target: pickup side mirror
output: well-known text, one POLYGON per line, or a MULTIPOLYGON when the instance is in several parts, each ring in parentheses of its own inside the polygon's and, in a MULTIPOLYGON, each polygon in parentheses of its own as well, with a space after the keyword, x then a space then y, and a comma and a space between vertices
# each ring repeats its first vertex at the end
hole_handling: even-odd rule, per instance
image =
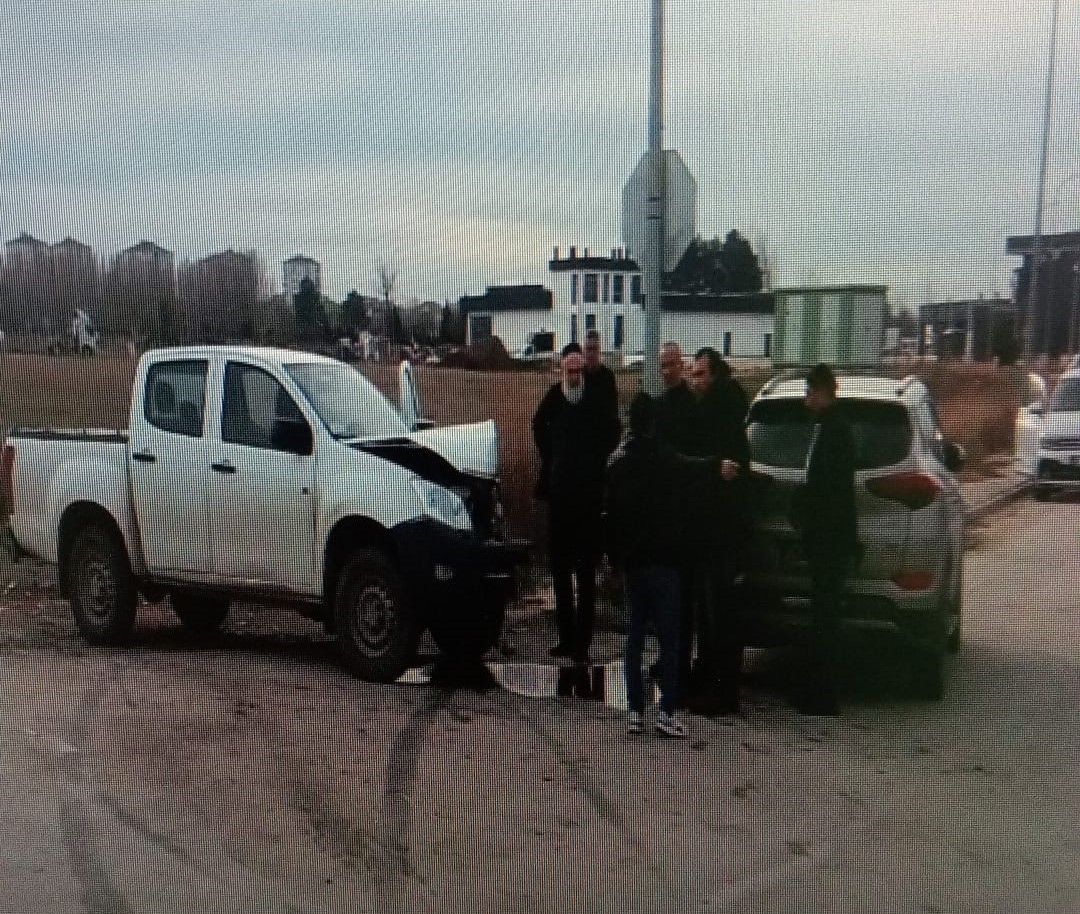
POLYGON ((949 471, 953 473, 959 471, 967 459, 967 454, 964 448, 960 445, 954 442, 946 440, 942 444, 942 462, 949 471))
POLYGON ((436 424, 434 420, 423 418, 416 421, 414 431, 421 431, 435 428, 436 424))
POLYGON ((270 446, 274 449, 302 456, 308 456, 312 453, 314 443, 312 430, 306 421, 298 420, 276 419, 273 423, 271 434, 270 446))

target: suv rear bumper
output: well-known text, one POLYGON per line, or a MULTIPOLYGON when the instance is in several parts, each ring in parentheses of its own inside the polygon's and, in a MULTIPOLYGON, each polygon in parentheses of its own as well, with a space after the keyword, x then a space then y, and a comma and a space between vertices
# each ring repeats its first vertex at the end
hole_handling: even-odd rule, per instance
MULTIPOLYGON (((942 613, 940 595, 937 589, 914 592, 903 591, 890 584, 882 586, 875 582, 853 580, 846 589, 840 619, 843 625, 861 628, 892 630, 924 643, 935 644, 945 638, 949 621, 942 613)), ((740 623, 744 641, 749 646, 767 646, 789 642, 800 631, 808 627, 810 620, 810 584, 806 579, 763 580, 750 578, 740 586, 738 597, 740 623)))

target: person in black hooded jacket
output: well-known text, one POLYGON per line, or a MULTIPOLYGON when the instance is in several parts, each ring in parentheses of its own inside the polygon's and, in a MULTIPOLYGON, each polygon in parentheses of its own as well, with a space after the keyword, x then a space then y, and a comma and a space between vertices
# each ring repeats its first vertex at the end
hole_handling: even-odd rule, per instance
POLYGON ((686 729, 674 716, 679 697, 680 588, 679 573, 687 546, 686 497, 695 482, 703 483, 720 473, 721 460, 713 458, 690 458, 679 454, 654 436, 655 404, 649 395, 641 391, 631 403, 628 436, 609 462, 604 506, 605 534, 608 554, 613 566, 622 569, 629 611, 629 622, 624 665, 630 717, 628 731, 635 734, 643 729, 644 693, 641 663, 646 624, 652 619, 660 644, 661 702, 657 730, 662 736, 685 737, 686 729))

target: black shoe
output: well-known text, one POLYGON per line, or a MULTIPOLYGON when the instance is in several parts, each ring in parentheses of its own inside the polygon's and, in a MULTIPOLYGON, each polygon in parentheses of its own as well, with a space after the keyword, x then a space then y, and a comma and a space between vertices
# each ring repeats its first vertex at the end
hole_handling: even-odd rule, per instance
POLYGON ((549 649, 549 656, 556 658, 569 658, 572 654, 572 650, 561 642, 549 649))

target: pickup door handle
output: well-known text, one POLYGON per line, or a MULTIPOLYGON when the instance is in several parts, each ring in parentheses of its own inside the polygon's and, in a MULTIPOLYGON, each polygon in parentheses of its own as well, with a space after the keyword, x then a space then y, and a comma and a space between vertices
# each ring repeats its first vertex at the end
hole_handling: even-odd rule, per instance
POLYGON ((237 471, 235 466, 226 461, 224 462, 216 462, 211 464, 211 468, 216 472, 224 474, 235 474, 237 471))
POLYGON ((144 451, 140 452, 136 452, 132 454, 132 459, 138 462, 147 463, 152 463, 156 462, 156 456, 149 452, 144 451))

